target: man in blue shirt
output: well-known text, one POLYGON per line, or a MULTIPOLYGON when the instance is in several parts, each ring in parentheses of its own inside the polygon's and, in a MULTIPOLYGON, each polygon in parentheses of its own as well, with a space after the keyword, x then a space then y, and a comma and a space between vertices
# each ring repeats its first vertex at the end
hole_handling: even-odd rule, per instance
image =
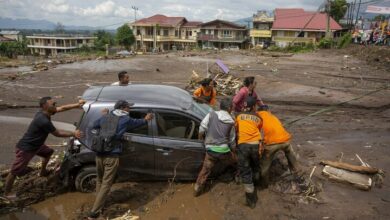
MULTIPOLYGON (((133 103, 129 103, 123 100, 116 101, 113 112, 107 113, 112 115, 119 117, 119 118, 115 134, 112 140, 116 143, 111 151, 106 153, 97 153, 96 158, 97 178, 96 191, 97 195, 92 209, 88 219, 97 219, 112 185, 114 181, 119 164, 119 156, 122 152, 122 147, 123 143, 122 139, 123 135, 126 131, 131 130, 143 125, 147 124, 152 118, 152 114, 148 113, 143 119, 134 119, 129 116, 130 106, 134 105, 133 103)), ((102 125, 107 122, 107 117, 103 116, 95 122, 92 129, 101 129, 102 125)))

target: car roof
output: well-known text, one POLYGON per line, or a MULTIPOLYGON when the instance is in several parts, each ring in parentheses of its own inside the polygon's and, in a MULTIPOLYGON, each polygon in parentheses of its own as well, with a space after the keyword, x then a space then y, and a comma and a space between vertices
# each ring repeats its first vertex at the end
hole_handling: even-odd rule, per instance
POLYGON ((170 108, 189 109, 193 101, 192 96, 186 91, 182 89, 177 87, 164 85, 142 84, 130 84, 126 86, 119 86, 115 85, 105 86, 91 87, 85 91, 83 95, 83 99, 92 101, 103 102, 107 104, 110 102, 114 103, 119 100, 125 100, 130 102, 135 103, 135 106, 142 107, 144 106, 170 108))

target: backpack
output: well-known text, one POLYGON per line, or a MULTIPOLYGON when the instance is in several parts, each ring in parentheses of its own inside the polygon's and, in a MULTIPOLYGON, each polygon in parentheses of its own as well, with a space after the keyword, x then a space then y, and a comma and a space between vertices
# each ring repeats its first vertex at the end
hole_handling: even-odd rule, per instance
POLYGON ((104 116, 103 115, 102 121, 99 132, 92 137, 92 143, 91 150, 97 153, 108 153, 110 152, 121 143, 120 140, 115 140, 116 133, 118 125, 119 119, 119 117, 112 114, 108 114, 104 116))

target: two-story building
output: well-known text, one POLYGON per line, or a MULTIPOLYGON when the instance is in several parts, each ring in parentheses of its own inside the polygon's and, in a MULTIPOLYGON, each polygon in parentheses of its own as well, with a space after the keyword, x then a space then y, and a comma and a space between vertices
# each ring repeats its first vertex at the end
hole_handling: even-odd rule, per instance
POLYGON ((181 49, 195 47, 197 42, 197 34, 199 31, 199 26, 202 22, 187 21, 186 17, 170 17, 163 15, 158 14, 153 16, 146 18, 141 19, 129 24, 130 28, 131 27, 136 38, 136 44, 137 50, 142 49, 147 51, 151 51, 154 49, 166 50, 170 50, 174 48, 181 49))
POLYGON ((232 47, 238 47, 242 49, 247 47, 247 30, 245 26, 238 25, 234 23, 227 21, 217 19, 200 25, 200 32, 198 35, 198 41, 199 45, 203 48, 216 48, 220 49, 232 47))
MULTIPOLYGON (((272 40, 275 42, 276 46, 284 47, 292 44, 295 45, 300 45, 310 43, 315 43, 325 36, 327 28, 327 16, 325 13, 304 11, 304 10, 300 8, 284 9, 275 9, 274 16, 274 21, 272 27, 272 40)), ((330 30, 333 36, 335 32, 340 30, 343 28, 332 18, 330 18, 330 30)))
POLYGON ((274 17, 268 14, 267 11, 258 11, 255 15, 254 13, 252 20, 253 24, 253 28, 251 29, 249 34, 251 41, 252 46, 256 47, 258 45, 263 46, 265 42, 266 43, 270 42, 272 37, 272 32, 271 30, 274 19, 274 17))
POLYGON ((38 35, 26 36, 29 41, 27 47, 31 49, 31 54, 37 54, 45 56, 55 56, 60 53, 67 53, 75 50, 84 46, 90 47, 94 46, 94 42, 98 37, 85 36, 75 35, 44 35, 40 34, 38 35))

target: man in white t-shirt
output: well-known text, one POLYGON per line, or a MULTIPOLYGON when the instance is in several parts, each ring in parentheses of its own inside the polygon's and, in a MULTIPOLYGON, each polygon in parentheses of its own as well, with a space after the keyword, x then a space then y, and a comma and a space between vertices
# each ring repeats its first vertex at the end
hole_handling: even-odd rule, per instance
POLYGON ((111 85, 114 85, 125 86, 129 84, 130 84, 129 81, 129 76, 127 72, 126 71, 122 71, 118 73, 118 80, 120 81, 112 83, 111 85))

